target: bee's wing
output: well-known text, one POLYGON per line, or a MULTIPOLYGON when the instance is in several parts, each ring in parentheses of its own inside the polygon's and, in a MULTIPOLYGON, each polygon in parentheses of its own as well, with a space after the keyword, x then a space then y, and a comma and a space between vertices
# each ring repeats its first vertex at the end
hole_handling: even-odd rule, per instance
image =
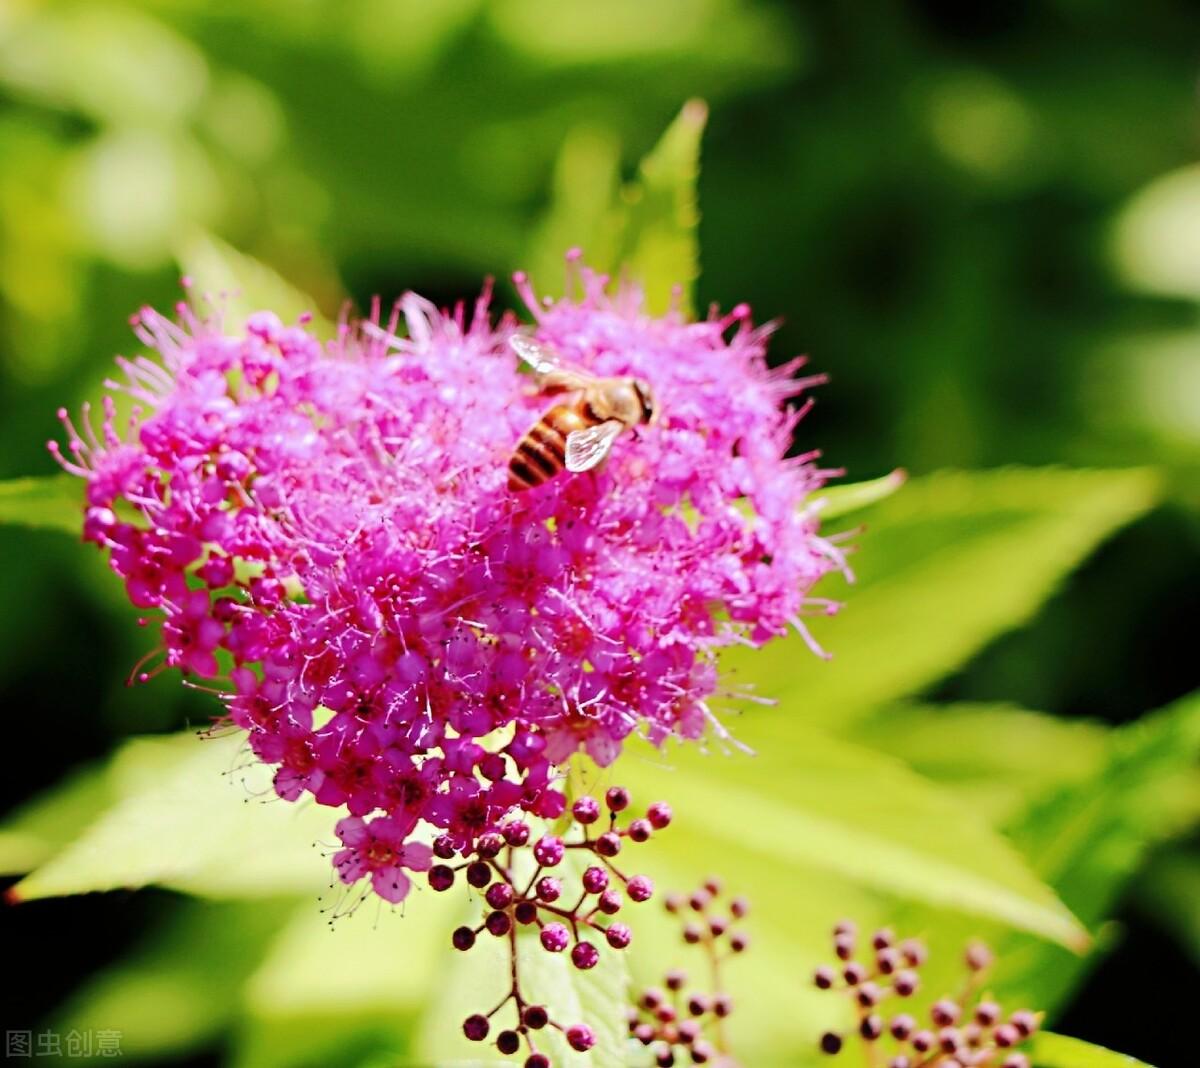
POLYGON ((585 389, 595 381, 595 377, 584 372, 564 366, 560 353, 524 334, 513 334, 508 341, 510 345, 524 363, 532 370, 536 384, 536 392, 553 395, 585 389))
POLYGON ((624 427, 619 420, 609 420, 593 427, 581 430, 576 430, 567 435, 566 444, 566 470, 577 473, 588 470, 598 465, 607 455, 613 443, 624 427))
POLYGON ((527 364, 536 375, 540 376, 562 368, 562 358, 558 352, 527 335, 518 333, 509 337, 510 346, 522 361, 527 364))

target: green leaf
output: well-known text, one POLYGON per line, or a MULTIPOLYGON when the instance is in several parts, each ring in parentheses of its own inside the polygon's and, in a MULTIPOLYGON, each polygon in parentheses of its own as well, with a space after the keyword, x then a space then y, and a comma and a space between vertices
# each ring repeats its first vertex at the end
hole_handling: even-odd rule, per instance
POLYGON ((1066 787, 1032 806, 1009 829, 1038 871, 1053 883, 1085 922, 1097 922, 1109 912, 1125 882, 1137 868, 1151 846, 1197 826, 1200 816, 1200 691, 1115 733, 1107 764, 1098 779, 1066 787))
MULTIPOLYGON (((1200 692, 1110 734, 1103 761, 1095 774, 1036 796, 1005 823, 1004 829, 1032 868, 1086 926, 1097 931, 1096 951, 1086 959, 1001 928, 969 923, 945 914, 912 909, 894 921, 907 930, 932 925, 954 946, 978 935, 994 947, 998 958, 991 985, 1003 1001, 1056 1012, 1100 953, 1112 945, 1120 931, 1103 925, 1152 847, 1200 826, 1200 692)), ((934 961, 927 968, 929 982, 941 986, 951 981, 955 961, 934 961)))
POLYGON ((0 873, 15 874, 28 872, 49 859, 111 802, 113 790, 108 774, 103 767, 87 767, 71 773, 62 783, 29 801, 7 816, 0 828, 0 873))
POLYGON ((114 1029, 122 1032, 122 1060, 151 1060, 159 1064, 166 1057, 185 1052, 228 1031, 241 1010, 241 987, 287 916, 288 901, 217 903, 183 899, 174 902, 170 915, 145 936, 125 956, 87 981, 53 1017, 54 1029, 60 1033, 114 1029))
MULTIPOLYGON (((952 798, 890 757, 808 729, 793 746, 763 745, 753 757, 735 753, 724 759, 684 749, 673 756, 674 771, 626 760, 620 775, 647 798, 660 793, 702 822, 716 856, 733 841, 785 866, 835 874, 884 893, 991 918, 1077 948, 1089 941, 1082 926, 1001 837, 952 798)), ((738 735, 753 748, 756 732, 749 722, 738 735)))
POLYGON ((700 143, 708 111, 702 101, 690 101, 639 166, 637 178, 621 187, 619 178, 620 148, 610 131, 590 125, 576 127, 565 139, 556 164, 551 207, 533 236, 525 260, 540 292, 555 296, 564 292, 564 252, 573 247, 582 248, 588 265, 597 270, 630 277, 645 287, 648 308, 657 314, 666 311, 678 291, 682 310, 691 311, 693 286, 699 272, 697 186, 700 143))
POLYGON ((812 619, 811 628, 834 655, 828 664, 807 653, 798 637, 772 642, 761 650, 734 650, 722 657, 723 668, 768 696, 803 705, 803 716, 777 713, 768 720, 780 740, 804 720, 847 724, 880 705, 914 693, 950 672, 995 636, 1027 619, 1070 571, 1116 529, 1150 509, 1159 496, 1158 478, 1147 470, 1089 471, 1005 469, 981 473, 945 472, 916 479, 865 514, 866 527, 852 561, 859 581, 848 588, 836 581, 821 591, 827 596, 844 596, 845 608, 835 620, 812 619))
POLYGON ((523 265, 535 283, 539 292, 557 297, 565 293, 565 253, 572 248, 582 249, 589 265, 600 270, 611 270, 615 264, 625 221, 624 212, 618 202, 620 187, 620 145, 615 135, 603 127, 587 124, 573 127, 565 138, 555 164, 550 207, 535 231, 528 251, 523 258, 523 265))
POLYGON ((818 510, 822 520, 835 518, 861 510, 889 497, 903 486, 907 479, 907 472, 897 468, 887 475, 876 479, 855 483, 825 487, 810 497, 806 504, 818 510))
POLYGON ((330 922, 330 911, 345 906, 354 890, 331 894, 321 910, 313 899, 294 908, 283 930, 246 984, 244 995, 245 1020, 240 1032, 234 1064, 270 1068, 319 1063, 354 1063, 376 1053, 392 1053, 392 1063, 411 1064, 409 1048, 416 1020, 431 992, 444 983, 444 971, 456 954, 448 940, 463 900, 457 895, 430 893, 419 884, 400 909, 382 906, 372 898, 354 913, 330 922))
POLYGON ((688 101, 652 151, 641 162, 637 181, 624 190, 624 199, 630 210, 619 266, 645 287, 648 309, 659 315, 671 305, 674 291, 681 293, 684 312, 693 310, 692 291, 700 270, 697 231, 699 217, 696 192, 699 170, 700 144, 708 112, 703 100, 688 101))
POLYGON ((41 529, 59 530, 78 535, 82 524, 83 502, 83 480, 69 475, 61 474, 51 476, 0 481, 0 524, 9 524, 41 529))
POLYGON ((1137 900, 1142 912, 1168 931, 1200 962, 1200 854, 1193 848, 1176 847, 1155 858, 1149 867, 1139 878, 1137 888, 1137 900))
POLYGON ((297 289, 270 267, 235 249, 211 234, 197 232, 182 244, 177 253, 177 260, 182 271, 192 279, 191 293, 212 301, 230 324, 242 324, 250 313, 262 310, 274 311, 285 323, 295 321, 305 313, 313 317, 308 329, 317 336, 327 339, 335 333, 335 326, 320 314, 315 300, 297 289))
POLYGON ((1038 1032, 1032 1040, 1031 1057, 1034 1068, 1153 1068, 1145 1062, 1078 1039, 1050 1032, 1038 1032))
POLYGON ((330 882, 329 866, 312 844, 328 837, 340 810, 278 801, 271 788, 269 768, 245 759, 240 736, 204 739, 187 735, 131 742, 113 760, 108 774, 117 799, 64 847, 9 891, 12 901, 155 884, 213 897, 259 897, 319 889, 330 882))
POLYGON ((975 811, 986 815, 992 824, 999 826, 1052 789, 1086 782, 1100 775, 1107 762, 1110 746, 1109 731, 1103 725, 1079 719, 1066 720, 1001 704, 909 704, 888 706, 853 727, 854 738, 901 759, 918 772, 950 789, 975 811))

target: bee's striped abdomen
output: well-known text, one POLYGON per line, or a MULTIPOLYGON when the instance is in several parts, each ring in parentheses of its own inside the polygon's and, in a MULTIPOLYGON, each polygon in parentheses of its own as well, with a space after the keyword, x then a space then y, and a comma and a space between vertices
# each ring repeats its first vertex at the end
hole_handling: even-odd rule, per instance
POLYGON ((510 459, 508 485, 510 491, 518 492, 544 483, 562 471, 565 466, 566 438, 572 431, 585 428, 590 424, 576 409, 568 405, 556 405, 547 411, 542 417, 518 442, 510 459))

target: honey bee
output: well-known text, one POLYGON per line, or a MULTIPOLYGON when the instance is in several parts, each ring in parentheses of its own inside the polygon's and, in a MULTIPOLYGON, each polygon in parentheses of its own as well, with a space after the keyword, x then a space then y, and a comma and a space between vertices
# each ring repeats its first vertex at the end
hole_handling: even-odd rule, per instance
POLYGON ((549 396, 572 394, 570 398, 551 406, 517 443, 509 461, 508 489, 516 493, 544 483, 564 470, 575 473, 589 470, 603 462, 619 434, 641 423, 654 423, 658 413, 653 393, 647 382, 633 377, 598 377, 563 366, 560 354, 523 334, 510 337, 510 346, 533 371, 537 393, 549 396))

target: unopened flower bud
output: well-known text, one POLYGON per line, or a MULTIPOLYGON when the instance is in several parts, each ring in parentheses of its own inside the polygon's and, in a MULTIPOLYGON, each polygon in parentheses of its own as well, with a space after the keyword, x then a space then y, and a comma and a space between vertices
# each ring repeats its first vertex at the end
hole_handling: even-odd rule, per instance
POLYGON ((544 1028, 547 1024, 549 1019, 547 1010, 542 1005, 530 1005, 525 1008, 522 1019, 525 1025, 531 1029, 536 1030, 544 1028))
POLYGON ((618 813, 626 809, 629 805, 631 800, 631 796, 628 790, 620 786, 614 786, 607 791, 605 797, 605 802, 610 811, 614 813, 618 813))
POLYGON ((572 1049, 581 1052, 586 1052, 594 1046, 596 1040, 593 1031, 586 1024, 575 1024, 567 1029, 566 1036, 568 1043, 572 1049))
POLYGON ((504 1030, 497 1036, 496 1045, 499 1052, 507 1056, 516 1053, 520 1046, 520 1036, 516 1031, 508 1030, 504 1030))
POLYGON ((450 888, 454 881, 454 870, 446 865, 436 865, 430 868, 428 876, 429 885, 435 892, 442 892, 450 888))
POLYGON ((877 1014, 871 1014, 861 1019, 859 1027, 859 1032, 862 1038, 867 1041, 874 1041, 878 1039, 882 1036, 884 1028, 884 1023, 882 1017, 877 1014))
POLYGON ((583 825, 589 825, 596 822, 600 815, 600 803, 592 796, 582 796, 575 801, 572 807, 572 813, 576 821, 583 825))
POLYGON ((557 953, 565 950, 570 940, 570 936, 566 927, 559 923, 551 923, 543 927, 540 933, 540 942, 547 951, 557 953))
POLYGON ((485 900, 493 909, 502 910, 507 908, 513 901, 515 894, 511 885, 505 882, 497 882, 489 886, 485 894, 485 900))
POLYGON ((958 1030, 952 1027, 943 1027, 938 1033, 937 1038, 940 1049, 947 1054, 954 1054, 958 1052, 962 1045, 962 1038, 958 1030))
POLYGON ((572 948, 571 959, 575 967, 581 970, 589 970, 595 967, 599 960, 600 955, 598 949, 591 943, 584 941, 580 941, 572 948))
POLYGON ((544 902, 551 903, 559 899, 562 892, 562 884, 556 877, 544 876, 536 884, 536 893, 538 898, 544 902))
POLYGON ((528 843, 530 836, 530 829, 528 824, 520 820, 511 820, 502 827, 501 832, 506 842, 513 847, 521 847, 528 843))
POLYGON ((821 1052, 831 1055, 835 1055, 839 1053, 842 1047, 843 1043, 841 1036, 833 1032, 826 1032, 821 1036, 819 1046, 821 1052))
POLYGON ((605 933, 608 944, 615 949, 624 949, 631 943, 632 937, 631 929, 626 924, 616 923, 609 926, 605 933))
POLYGON ((649 899, 653 894, 653 881, 645 875, 637 875, 630 879, 627 885, 626 890, 630 899, 635 902, 643 902, 649 899))
POLYGON ((999 1005, 991 1001, 983 1001, 978 1004, 974 1011, 975 1020, 981 1025, 987 1027, 993 1026, 998 1020, 1001 1014, 1001 1009, 999 1005))
POLYGON ((836 975, 832 968, 825 966, 821 966, 814 971, 813 980, 814 984, 817 988, 826 990, 832 988, 836 980, 836 975))
POLYGON ((583 889, 589 894, 599 894, 608 886, 608 873, 604 868, 597 866, 591 866, 584 871, 581 881, 583 889))
POLYGON ((639 843, 647 841, 651 836, 653 828, 648 819, 637 819, 631 822, 627 830, 628 837, 633 841, 639 843))
POLYGON ((647 811, 647 818, 654 828, 660 830, 665 829, 671 822, 673 813, 670 805, 664 801, 658 801, 650 805, 647 811))
POLYGON ((1028 1037, 1037 1030, 1038 1022, 1036 1015, 1028 1010, 1020 1010, 1013 1013, 1009 1021, 1023 1037, 1028 1037))
POLYGON ((971 971, 981 971, 990 966, 993 961, 993 955, 988 947, 980 942, 974 942, 965 950, 964 959, 967 966, 971 971))
POLYGON ((996 1046, 1003 1048, 1007 1048, 1016 1045, 1022 1040, 1022 1036, 1015 1026, 1010 1023, 1006 1023, 997 1027, 993 1033, 993 1040, 996 1046))
POLYGON ((487 1017, 481 1014, 474 1014, 465 1019, 462 1026, 463 1033, 469 1040, 477 1042, 485 1039, 491 1028, 487 1017))
POLYGON ((601 856, 609 858, 614 857, 620 852, 622 843, 620 837, 617 833, 610 831, 602 834, 597 838, 595 845, 596 852, 601 856))
POLYGON ((914 1033, 911 1038, 911 1044, 916 1052, 924 1054, 932 1049, 936 1040, 934 1034, 928 1030, 921 1030, 914 1033))
POLYGON ((859 1005, 864 1008, 871 1008, 878 1004, 882 997, 882 993, 876 984, 868 981, 863 983, 856 988, 855 995, 856 999, 859 1005))
POLYGON ((553 867, 561 863, 564 855, 564 846, 562 840, 556 836, 546 834, 534 846, 534 857, 537 863, 545 867, 553 867))
POLYGON ((958 1021, 961 1011, 960 1005, 949 999, 940 999, 931 1006, 930 1015, 933 1022, 940 1027, 950 1026, 958 1021))
POLYGON ((519 924, 526 925, 533 923, 537 917, 537 907, 533 902, 525 901, 520 901, 514 908, 514 918, 519 924))
POLYGON ((503 837, 497 832, 489 832, 480 836, 476 844, 476 852, 481 859, 491 859, 497 857, 505 844, 503 837))

